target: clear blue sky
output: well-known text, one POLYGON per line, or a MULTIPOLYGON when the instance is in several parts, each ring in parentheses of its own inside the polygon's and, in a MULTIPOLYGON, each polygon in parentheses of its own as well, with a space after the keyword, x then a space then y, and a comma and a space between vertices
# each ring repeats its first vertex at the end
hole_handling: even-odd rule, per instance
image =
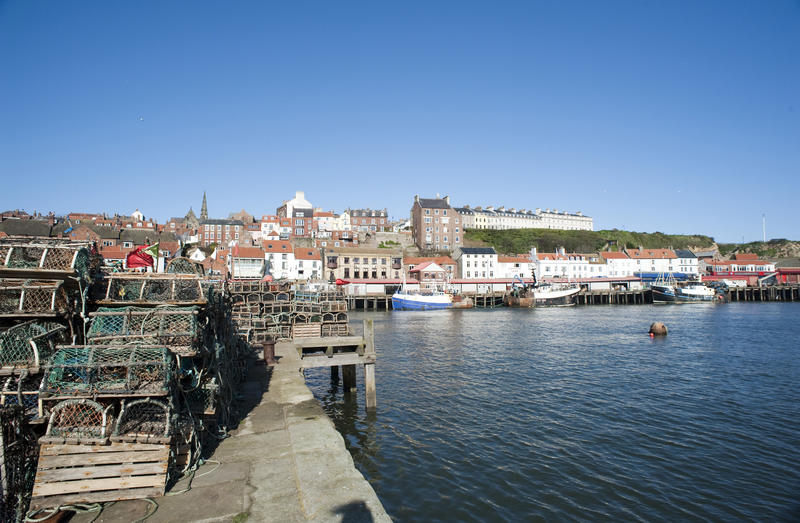
POLYGON ((269 213, 300 189, 314 205, 339 211, 346 207, 387 207, 393 217, 407 216, 415 195, 449 194, 453 204, 580 210, 594 217, 596 227, 713 235, 719 241, 760 240, 762 212, 767 214, 767 237, 800 238, 800 0, 684 1, 362 2, 49 2, 0 0, 0 208, 64 212, 81 210, 129 213, 136 208, 161 220, 199 208, 204 188, 209 192, 209 214, 220 217, 243 207, 254 215, 269 213))

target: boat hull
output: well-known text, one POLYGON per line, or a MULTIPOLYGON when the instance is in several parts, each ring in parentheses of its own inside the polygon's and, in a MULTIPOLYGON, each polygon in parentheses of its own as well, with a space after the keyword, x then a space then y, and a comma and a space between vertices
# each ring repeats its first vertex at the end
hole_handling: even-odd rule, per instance
POLYGON ((651 289, 654 303, 684 303, 707 302, 712 302, 715 298, 715 294, 700 293, 698 294, 682 292, 681 289, 653 287, 651 289))
POLYGON ((447 295, 417 295, 396 293, 392 298, 392 304, 393 310, 431 310, 448 309, 453 307, 452 299, 447 295))
POLYGON ((504 304, 509 307, 519 307, 523 308, 538 307, 566 307, 575 305, 575 297, 580 291, 580 287, 574 287, 563 289, 549 289, 545 287, 529 290, 522 296, 515 295, 510 293, 504 296, 504 304))

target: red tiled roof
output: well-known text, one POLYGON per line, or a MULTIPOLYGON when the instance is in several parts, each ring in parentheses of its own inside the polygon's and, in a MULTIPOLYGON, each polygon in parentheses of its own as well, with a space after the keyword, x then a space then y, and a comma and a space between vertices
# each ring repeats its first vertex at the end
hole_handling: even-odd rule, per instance
POLYGON ((295 259, 310 260, 321 260, 320 253, 318 249, 310 248, 303 248, 297 247, 294 251, 295 259))
POLYGON ((747 253, 743 253, 739 254, 735 254, 735 258, 733 258, 737 261, 756 261, 758 260, 758 256, 757 254, 747 253))
POLYGON ((629 256, 623 252, 618 252, 604 251, 600 252, 600 256, 606 259, 629 259, 629 256))
POLYGON ((435 270, 446 271, 440 266, 432 261, 427 261, 417 266, 409 272, 415 273, 413 272, 420 272, 424 270, 435 270), (435 265, 435 268, 430 266, 435 265))
POLYGON ((293 252, 292 246, 290 242, 285 240, 263 240, 262 243, 263 249, 267 252, 293 252))
POLYGON ((498 263, 528 263, 531 261, 529 255, 514 255, 512 256, 498 256, 498 263))
POLYGON ((671 249, 630 249, 626 251, 629 257, 633 259, 673 259, 677 258, 676 254, 671 249))
MULTIPOLYGON (((261 248, 255 247, 239 247, 238 254, 234 254, 234 258, 251 258, 255 259, 264 258, 264 252, 261 248)), ((235 247, 232 252, 236 253, 235 247)))

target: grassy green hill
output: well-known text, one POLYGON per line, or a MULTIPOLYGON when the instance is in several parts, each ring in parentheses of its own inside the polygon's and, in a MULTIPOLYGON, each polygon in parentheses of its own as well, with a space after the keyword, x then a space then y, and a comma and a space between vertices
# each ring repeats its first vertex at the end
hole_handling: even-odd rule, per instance
POLYGON ((593 252, 606 249, 617 250, 642 247, 647 248, 710 248, 714 246, 713 238, 703 235, 670 235, 658 232, 647 233, 617 230, 585 231, 575 231, 544 229, 524 229, 502 230, 468 229, 464 238, 466 246, 493 246, 499 253, 506 254, 526 253, 535 245, 539 252, 554 252, 557 247, 564 247, 567 252, 593 252))

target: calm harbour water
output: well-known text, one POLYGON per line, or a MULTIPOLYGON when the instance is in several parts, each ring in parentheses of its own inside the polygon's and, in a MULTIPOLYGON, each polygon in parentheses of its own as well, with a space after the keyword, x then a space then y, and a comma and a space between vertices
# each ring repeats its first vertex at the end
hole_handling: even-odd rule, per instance
POLYGON ((509 309, 421 312, 351 313, 351 323, 360 331, 362 318, 374 318, 377 350, 378 411, 372 415, 364 412, 361 374, 357 399, 344 395, 325 371, 307 372, 307 382, 343 434, 356 463, 374 487, 389 514, 398 521, 577 520, 654 521, 800 521, 800 304, 760 303, 671 305, 667 306, 597 306, 531 310, 509 309), (650 339, 646 332, 652 321, 664 321, 671 331, 665 339, 650 339))

